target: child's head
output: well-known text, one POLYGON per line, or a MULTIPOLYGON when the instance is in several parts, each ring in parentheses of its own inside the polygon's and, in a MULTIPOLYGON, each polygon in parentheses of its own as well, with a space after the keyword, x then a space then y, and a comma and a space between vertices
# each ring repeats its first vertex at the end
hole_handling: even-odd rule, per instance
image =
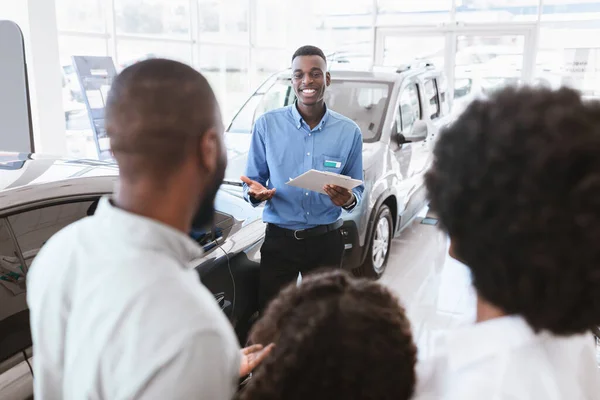
POLYGON ((409 323, 399 302, 386 288, 372 281, 352 279, 346 272, 338 270, 305 277, 300 285, 288 287, 270 304, 261 320, 257 322, 251 334, 251 340, 256 343, 275 343, 275 348, 263 363, 258 367, 248 385, 241 395, 242 399, 328 400, 333 399, 410 399, 415 383, 416 348, 413 342, 409 323))

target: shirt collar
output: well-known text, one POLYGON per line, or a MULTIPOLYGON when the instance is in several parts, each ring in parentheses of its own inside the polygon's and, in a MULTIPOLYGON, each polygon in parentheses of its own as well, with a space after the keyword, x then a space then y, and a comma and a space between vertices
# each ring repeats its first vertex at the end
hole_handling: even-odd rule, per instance
MULTIPOLYGON (((297 100, 291 107, 292 113, 297 129, 300 129, 303 123, 308 126, 301 115, 297 108, 297 100)), ((322 128, 326 123, 329 118, 330 114, 330 112, 326 104, 325 105, 325 113, 319 124, 314 128, 317 129, 322 129, 322 128)))
POLYGON ((536 334, 521 316, 512 315, 497 318, 456 329, 449 333, 445 340, 450 369, 455 370, 478 361, 495 355, 504 353, 534 341, 540 335, 547 335, 544 333, 536 334))
POLYGON ((203 250, 195 241, 185 234, 174 228, 155 220, 125 211, 113 205, 109 198, 105 197, 100 200, 93 218, 99 218, 102 224, 107 224, 108 228, 114 232, 113 240, 130 243, 132 248, 145 249, 168 254, 187 267, 192 268, 196 265, 191 262, 203 256, 203 250))

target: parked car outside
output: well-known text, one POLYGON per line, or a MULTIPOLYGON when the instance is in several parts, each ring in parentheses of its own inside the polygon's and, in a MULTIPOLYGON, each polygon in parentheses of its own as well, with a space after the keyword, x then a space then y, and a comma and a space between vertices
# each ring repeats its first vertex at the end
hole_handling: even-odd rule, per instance
MULTIPOLYGON (((63 160, 23 154, 0 153, 0 399, 32 399, 33 391, 31 361, 33 357, 28 308, 26 301, 26 277, 28 269, 43 244, 54 234, 66 226, 93 213, 98 200, 102 196, 111 194, 117 180, 118 170, 115 164, 108 162, 77 160, 63 160)), ((233 325, 241 344, 245 344, 247 333, 257 314, 259 250, 264 238, 265 225, 262 221, 260 209, 255 209, 238 196, 236 191, 230 192, 224 184, 218 194, 215 203, 216 212, 213 228, 194 227, 190 234, 205 250, 203 256, 193 262, 201 281, 214 295, 216 300, 233 325)))
MULTIPOLYGON (((440 128, 450 122, 450 103, 447 93, 446 81, 442 71, 427 63, 418 63, 398 68, 374 68, 370 70, 357 70, 331 71, 332 79, 331 85, 326 92, 326 103, 329 108, 354 120, 361 129, 363 137, 363 159, 365 186, 363 201, 359 208, 351 213, 343 212, 344 225, 342 229, 346 240, 346 251, 343 266, 360 275, 379 277, 384 272, 388 259, 392 238, 400 233, 417 215, 427 203, 424 185, 424 175, 432 160, 432 147, 440 128)), ((253 124, 259 116, 268 111, 295 103, 296 98, 291 82, 291 71, 287 70, 274 75, 258 88, 242 107, 233 119, 225 135, 229 161, 225 179, 237 182, 245 172, 253 124)))

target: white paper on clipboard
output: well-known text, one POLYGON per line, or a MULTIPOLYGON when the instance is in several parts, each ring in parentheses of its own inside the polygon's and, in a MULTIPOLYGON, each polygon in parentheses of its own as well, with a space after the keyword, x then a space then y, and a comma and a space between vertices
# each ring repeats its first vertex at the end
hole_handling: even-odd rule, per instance
POLYGON ((288 185, 325 194, 327 193, 322 189, 326 185, 336 185, 351 190, 363 183, 362 181, 351 178, 347 176, 324 171, 319 171, 312 169, 297 177, 287 182, 288 185))

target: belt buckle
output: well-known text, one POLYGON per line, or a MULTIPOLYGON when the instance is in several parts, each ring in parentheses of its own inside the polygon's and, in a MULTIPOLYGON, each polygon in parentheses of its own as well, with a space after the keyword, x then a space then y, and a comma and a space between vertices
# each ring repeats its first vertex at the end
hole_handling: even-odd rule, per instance
POLYGON ((298 231, 299 232, 301 232, 304 230, 295 230, 293 234, 293 237, 297 240, 304 240, 304 238, 301 238, 297 236, 298 231))

